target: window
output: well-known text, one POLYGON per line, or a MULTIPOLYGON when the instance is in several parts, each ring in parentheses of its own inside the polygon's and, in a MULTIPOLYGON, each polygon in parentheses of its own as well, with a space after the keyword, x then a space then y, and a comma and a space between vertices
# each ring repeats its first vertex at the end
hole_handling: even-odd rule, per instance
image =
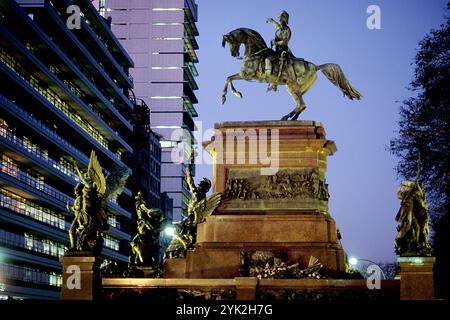
POLYGON ((154 66, 156 67, 152 67, 151 69, 156 70, 173 70, 182 69, 181 67, 171 66, 154 66))
POLYGON ((44 177, 38 173, 30 169, 26 169, 26 172, 19 170, 17 164, 11 159, 5 155, 2 155, 0 162, 0 171, 1 171, 39 190, 65 203, 72 203, 73 199, 65 194, 50 186, 44 183, 44 177))
MULTIPOLYGON (((49 225, 53 226, 62 230, 69 230, 69 227, 66 223, 63 215, 57 213, 50 210, 51 209, 44 208, 28 200, 10 192, 4 189, 0 189, 0 208, 4 208, 12 211, 29 217, 33 219, 49 225)), ((26 242, 27 245, 31 246, 31 242, 26 242)))
POLYGON ((38 79, 31 74, 24 68, 10 55, 0 48, 0 61, 4 62, 8 67, 19 75, 33 87, 37 91, 50 102, 50 103, 61 111, 72 120, 98 142, 108 150, 108 140, 98 130, 93 127, 65 102, 61 100, 57 94, 51 88, 46 88, 40 84, 38 79))
POLYGON ((60 287, 62 283, 62 276, 55 272, 49 272, 40 270, 40 269, 14 265, 4 263, 0 263, 0 273, 4 278, 28 282, 53 286, 60 287))
POLYGON ((60 243, 47 239, 41 238, 29 233, 25 233, 24 236, 26 245, 25 247, 29 250, 46 254, 52 256, 56 257, 60 257, 64 254, 67 249, 67 247, 60 243))
POLYGON ((172 41, 181 40, 184 38, 176 37, 152 37, 152 40, 163 40, 172 41))
POLYGON ((160 141, 161 148, 173 148, 177 147, 178 143, 177 141, 160 141))
POLYGON ((153 23, 154 26, 170 26, 179 25, 183 25, 182 23, 174 22, 160 22, 156 23, 153 23))
POLYGON ((152 11, 181 11, 184 9, 182 8, 153 8, 152 11))
POLYGON ((104 241, 104 246, 113 250, 118 251, 119 251, 119 247, 120 241, 106 234, 103 235, 104 241))

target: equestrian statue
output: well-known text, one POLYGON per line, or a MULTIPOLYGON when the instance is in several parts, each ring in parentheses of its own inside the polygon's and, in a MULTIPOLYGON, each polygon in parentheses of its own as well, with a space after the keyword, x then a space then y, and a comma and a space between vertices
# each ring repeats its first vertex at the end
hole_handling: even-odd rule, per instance
POLYGON ((268 91, 276 91, 279 85, 286 85, 287 90, 296 102, 296 108, 280 120, 296 120, 306 107, 303 96, 315 82, 319 70, 350 99, 361 99, 362 95, 349 83, 339 65, 330 63, 319 65, 294 56, 288 46, 291 36, 291 31, 288 25, 289 21, 289 14, 285 11, 281 11, 278 22, 271 18, 266 19, 267 23, 272 23, 276 29, 275 39, 271 41, 271 47, 269 48, 260 34, 250 28, 239 28, 230 32, 223 36, 222 47, 228 44, 232 56, 239 58, 239 51, 242 44, 246 47, 240 72, 227 78, 222 96, 222 105, 226 100, 226 96, 229 84, 235 96, 242 98, 242 94, 234 88, 233 80, 256 80, 262 82, 269 83, 268 91))

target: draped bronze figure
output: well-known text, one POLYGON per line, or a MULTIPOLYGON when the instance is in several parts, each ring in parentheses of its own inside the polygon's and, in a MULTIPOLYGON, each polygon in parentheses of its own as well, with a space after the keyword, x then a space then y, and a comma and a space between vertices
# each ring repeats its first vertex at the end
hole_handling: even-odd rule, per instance
POLYGON ((396 252, 400 256, 431 256, 431 247, 428 240, 429 231, 428 220, 428 208, 426 203, 426 199, 422 184, 418 181, 403 181, 398 191, 398 197, 401 202, 401 207, 398 212, 395 219, 399 224, 397 228, 398 233, 394 243, 396 252))

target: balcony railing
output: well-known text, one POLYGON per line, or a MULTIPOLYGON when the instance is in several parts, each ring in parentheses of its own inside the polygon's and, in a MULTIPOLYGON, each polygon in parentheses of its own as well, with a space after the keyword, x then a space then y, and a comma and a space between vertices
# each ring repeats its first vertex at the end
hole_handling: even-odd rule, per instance
POLYGON ((36 269, 28 267, 9 264, 4 263, 0 263, 0 273, 3 278, 9 279, 13 279, 28 282, 47 285, 53 286, 60 287, 62 283, 62 276, 54 272, 49 272, 36 269))
POLYGON ((64 255, 65 252, 68 248, 64 245, 48 239, 43 239, 39 238, 32 234, 27 233, 23 234, 17 234, 4 230, 0 230, 0 244, 13 247, 25 249, 36 252, 45 254, 50 256, 59 258, 64 255))
POLYGON ((108 146, 108 141, 105 136, 104 136, 85 119, 80 116, 75 110, 64 101, 50 88, 42 86, 39 80, 29 72, 21 65, 9 54, 5 50, 0 50, 0 60, 17 75, 25 81, 35 90, 55 107, 58 109, 74 122, 77 126, 81 128, 106 149, 109 151, 108 146))
POLYGON ((68 203, 72 204, 74 200, 70 197, 54 188, 46 184, 42 181, 35 177, 29 174, 22 171, 15 166, 10 163, 0 160, 0 171, 32 187, 37 189, 64 203, 64 204, 68 203))
MULTIPOLYGON (((66 204, 73 204, 74 200, 73 198, 44 183, 43 181, 29 174, 22 171, 16 166, 8 162, 0 160, 0 171, 20 181, 25 183, 30 186, 37 189, 66 204)), ((127 211, 109 199, 108 204, 111 208, 117 210, 122 210, 127 211)))
POLYGON ((37 128, 40 132, 45 133, 46 136, 50 137, 57 142, 58 145, 63 145, 69 149, 71 154, 75 156, 83 163, 83 162, 87 164, 89 162, 89 158, 83 153, 76 148, 70 143, 57 134, 54 130, 52 130, 45 125, 39 120, 30 114, 18 107, 4 96, 0 95, 0 102, 5 103, 10 110, 14 110, 15 113, 19 115, 26 120, 26 123, 37 128))
MULTIPOLYGON (((64 139, 53 130, 48 127, 42 122, 13 103, 4 96, 0 94, 0 103, 5 104, 9 110, 13 110, 15 114, 20 116, 29 126, 33 126, 43 133, 57 142, 57 145, 63 145, 71 151, 69 153, 78 159, 81 163, 85 164, 89 163, 89 158, 83 153, 66 140, 64 139)), ((107 149, 105 149, 105 152, 117 158, 118 156, 107 149)), ((110 173, 107 169, 103 169, 106 175, 110 173)), ((129 192, 129 190, 125 188, 125 192, 129 192)))
POLYGON ((40 222, 57 228, 62 230, 69 231, 71 223, 65 221, 64 216, 53 211, 47 208, 42 207, 28 200, 10 192, 6 190, 0 188, 0 207, 31 218, 32 219, 40 222))
POLYGON ((52 167, 56 169, 71 178, 77 182, 81 182, 81 180, 77 174, 71 170, 67 168, 51 158, 36 147, 26 142, 4 128, 0 126, 0 136, 20 147, 35 157, 47 163, 52 167))

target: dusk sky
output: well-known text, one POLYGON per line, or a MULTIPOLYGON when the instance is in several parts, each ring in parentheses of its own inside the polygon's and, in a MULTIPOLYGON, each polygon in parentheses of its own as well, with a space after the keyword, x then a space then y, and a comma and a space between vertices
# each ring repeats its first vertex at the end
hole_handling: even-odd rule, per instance
MULTIPOLYGON (((290 48, 294 54, 316 64, 335 63, 340 65, 351 84, 364 95, 361 101, 350 101, 319 72, 317 81, 304 96, 307 108, 298 119, 320 121, 324 125, 328 140, 335 140, 338 150, 336 154, 329 157, 326 177, 331 197, 329 201, 330 214, 335 219, 343 237, 342 242, 347 254, 358 258, 389 262, 395 259, 393 243, 396 233, 395 216, 400 206, 396 193, 401 180, 394 169, 398 160, 387 151, 390 139, 396 136, 399 106, 401 101, 412 94, 406 89, 413 77, 413 60, 420 40, 433 28, 437 28, 442 22, 447 1, 441 0, 426 1, 410 0, 396 1, 270 0, 230 0, 224 1, 196 0, 199 7, 199 61, 198 68, 200 75, 197 79, 200 88, 196 93, 199 100, 197 121, 201 121, 202 131, 197 132, 197 140, 208 129, 212 129, 215 123, 225 121, 278 120, 294 107, 294 102, 283 86, 276 92, 265 93, 266 84, 241 81, 234 82, 236 89, 243 93, 244 99, 239 99, 229 92, 226 104, 221 107, 220 98, 226 77, 239 71, 241 61, 231 57, 229 49, 221 47, 222 35, 239 27, 247 27, 258 31, 269 44, 275 33, 273 25, 264 23, 267 17, 277 18, 280 11, 285 9, 290 15, 290 26, 292 33, 290 48), (381 30, 369 30, 365 24, 370 14, 366 13, 367 7, 372 4, 381 7, 381 30)), ((196 180, 205 177, 212 179, 212 165, 198 165, 196 180)))

